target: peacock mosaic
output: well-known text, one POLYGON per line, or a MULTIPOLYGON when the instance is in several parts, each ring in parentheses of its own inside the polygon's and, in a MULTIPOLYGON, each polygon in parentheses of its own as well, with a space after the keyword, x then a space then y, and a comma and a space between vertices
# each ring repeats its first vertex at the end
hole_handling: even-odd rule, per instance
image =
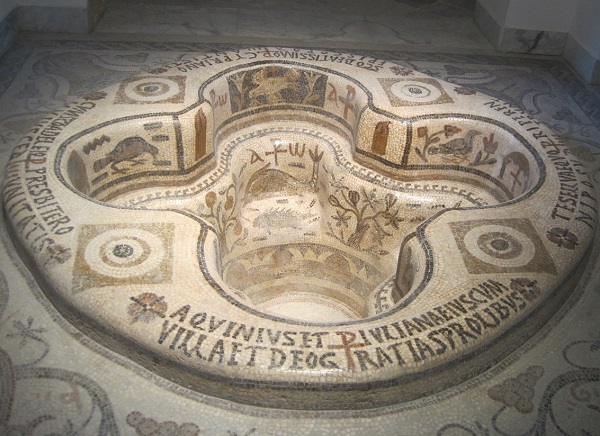
MULTIPOLYGON (((58 310, 93 339, 165 377, 200 392, 253 405, 299 409, 368 408, 410 400, 465 380, 503 358, 541 327, 568 296, 578 269, 582 267, 596 222, 595 192, 581 161, 561 139, 533 117, 508 103, 366 56, 257 47, 208 55, 202 59, 179 61, 124 80, 41 120, 15 149, 5 171, 4 206, 15 241, 24 250, 58 310)), ((489 394, 501 402, 501 387, 489 394)))

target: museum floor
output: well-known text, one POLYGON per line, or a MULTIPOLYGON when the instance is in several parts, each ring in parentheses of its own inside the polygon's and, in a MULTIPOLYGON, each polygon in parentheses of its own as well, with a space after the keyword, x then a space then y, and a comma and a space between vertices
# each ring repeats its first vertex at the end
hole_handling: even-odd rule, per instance
MULTIPOLYGON (((282 434, 445 435, 597 434, 600 424, 600 239, 597 235, 588 264, 570 298, 545 327, 497 365, 466 382, 416 400, 380 408, 357 410, 304 411, 260 408, 214 398, 183 388, 94 342, 64 319, 43 293, 16 252, 3 221, 0 231, 0 433, 10 435, 48 434, 83 435, 278 435, 282 434)), ((169 2, 171 6, 121 0, 109 3, 109 10, 95 32, 89 35, 20 34, 0 59, 0 168, 4 168, 12 149, 36 122, 80 97, 98 95, 106 87, 135 75, 190 57, 247 46, 274 45, 339 50, 386 60, 517 105, 546 124, 568 140, 580 160, 588 164, 587 174, 598 190, 600 159, 600 100, 597 88, 588 86, 561 58, 495 53, 472 21, 472 2, 468 0, 383 2, 307 2, 247 1, 229 2, 226 9, 218 1, 204 2, 200 13, 192 1, 169 2), (256 5, 270 7, 267 13, 256 5)))

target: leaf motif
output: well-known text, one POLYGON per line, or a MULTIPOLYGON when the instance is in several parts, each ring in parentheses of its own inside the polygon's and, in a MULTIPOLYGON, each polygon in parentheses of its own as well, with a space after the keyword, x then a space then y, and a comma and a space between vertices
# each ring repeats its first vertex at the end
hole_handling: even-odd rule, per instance
POLYGON ((342 208, 342 206, 338 199, 335 196, 331 195, 329 197, 329 201, 332 206, 342 208))
POLYGON ((241 110, 243 104, 243 100, 242 100, 241 96, 236 96, 235 101, 235 105, 237 109, 237 110, 241 110))
POLYGON ((307 97, 306 97, 304 101, 305 103, 316 102, 320 99, 320 95, 316 94, 312 94, 307 97))
POLYGON ((415 148, 415 151, 418 156, 424 161, 427 162, 427 158, 424 155, 419 148, 415 148))

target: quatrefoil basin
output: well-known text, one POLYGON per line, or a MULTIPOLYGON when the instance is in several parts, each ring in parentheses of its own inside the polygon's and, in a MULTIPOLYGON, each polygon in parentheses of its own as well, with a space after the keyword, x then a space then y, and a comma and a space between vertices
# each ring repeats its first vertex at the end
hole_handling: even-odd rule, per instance
POLYGON ((586 167, 571 148, 538 120, 511 104, 386 61, 356 54, 263 47, 187 57, 92 93, 38 122, 16 147, 7 166, 3 189, 5 214, 16 245, 53 305, 85 335, 181 386, 213 396, 259 406, 296 409, 368 408, 408 401, 471 378, 498 362, 541 328, 570 294, 584 265, 596 220, 596 198, 586 167))

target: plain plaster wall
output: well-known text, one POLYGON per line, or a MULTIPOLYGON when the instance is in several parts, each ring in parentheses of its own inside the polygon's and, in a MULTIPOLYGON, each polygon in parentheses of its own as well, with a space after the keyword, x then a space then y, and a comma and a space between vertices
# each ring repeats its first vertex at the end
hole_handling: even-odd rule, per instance
MULTIPOLYGON (((509 5, 504 24, 505 27, 516 29, 538 30, 568 33, 571 28, 580 0, 512 0, 509 5)), ((591 1, 596 2, 599 0, 592 0, 591 1)))
POLYGON ((57 7, 70 7, 87 8, 87 0, 0 0, 0 20, 4 19, 15 7, 22 6, 34 6, 57 7))
POLYGON ((596 0, 581 0, 576 14, 574 18, 572 27, 569 33, 581 46, 598 59, 600 59, 600 1, 596 0))
MULTIPOLYGON (((483 0, 478 1, 502 28, 554 31, 559 32, 569 32, 580 0, 483 0)), ((599 0, 581 0, 585 2, 589 1, 597 3, 599 0)))
POLYGON ((589 83, 597 85, 600 84, 600 1, 596 0, 580 0, 568 37, 564 53, 565 58, 589 83))
POLYGON ((14 8, 13 1, 11 0, 2 0, 4 1, 0 1, 0 20, 4 19, 12 10, 14 8))
POLYGON ((551 31, 568 33, 587 50, 598 55, 600 51, 600 0, 477 0, 502 28, 506 28, 551 31))
POLYGON ((485 9, 498 24, 501 24, 505 22, 511 0, 478 0, 478 3, 485 8, 485 9))
POLYGON ((476 14, 480 28, 495 47, 502 49, 505 39, 515 38, 514 31, 554 32, 558 35, 566 35, 565 44, 561 51, 566 60, 589 82, 595 84, 600 83, 600 0, 478 0, 478 6, 484 9, 487 14, 476 14))

